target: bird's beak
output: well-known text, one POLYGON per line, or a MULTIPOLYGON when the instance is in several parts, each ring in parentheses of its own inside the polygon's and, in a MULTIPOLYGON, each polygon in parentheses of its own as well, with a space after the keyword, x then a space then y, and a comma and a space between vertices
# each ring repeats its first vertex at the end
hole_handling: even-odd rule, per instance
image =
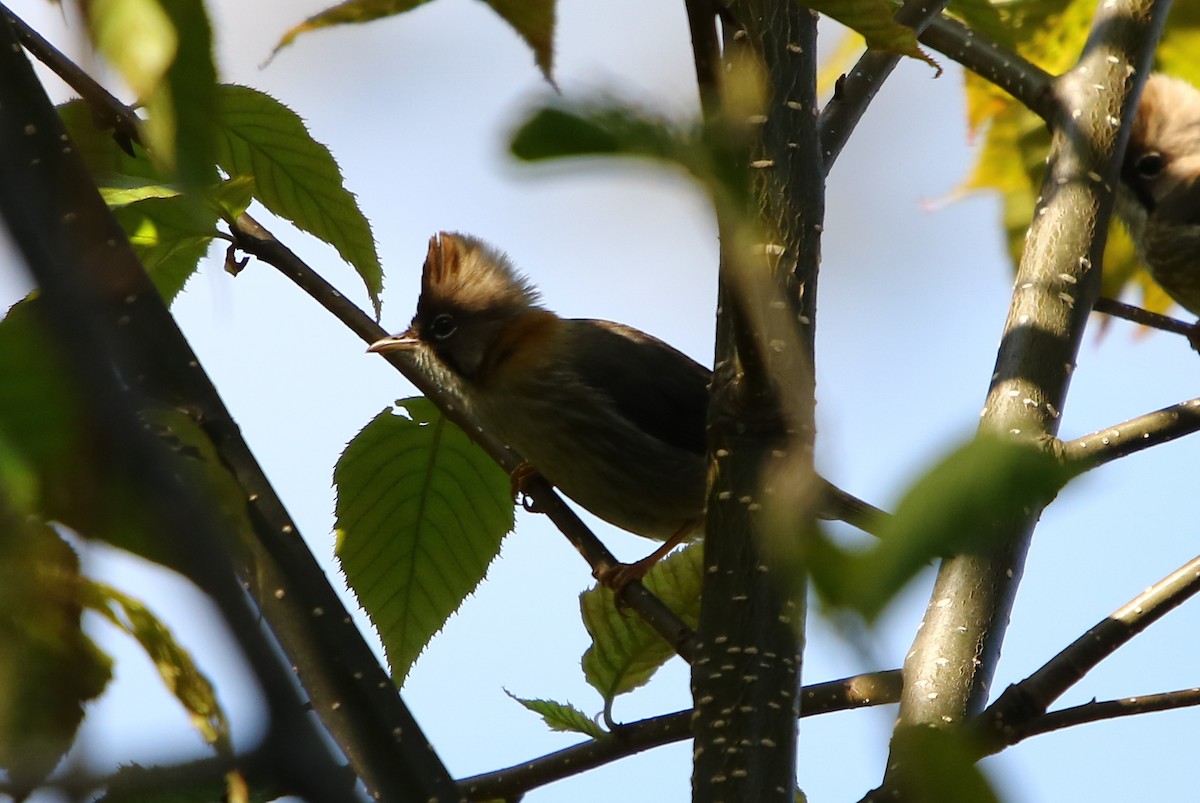
POLYGON ((421 342, 411 328, 403 333, 386 337, 376 341, 368 347, 367 352, 381 353, 386 352, 413 348, 421 342))

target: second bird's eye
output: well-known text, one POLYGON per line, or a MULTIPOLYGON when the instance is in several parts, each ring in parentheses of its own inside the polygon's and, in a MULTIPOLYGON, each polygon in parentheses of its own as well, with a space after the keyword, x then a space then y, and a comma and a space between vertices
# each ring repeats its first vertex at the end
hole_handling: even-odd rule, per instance
POLYGON ((430 335, 436 340, 445 340, 454 334, 457 328, 457 324, 453 316, 447 313, 442 313, 435 316, 430 323, 429 328, 430 335))
POLYGON ((1162 155, 1156 152, 1150 152, 1137 159, 1135 165, 1138 172, 1142 177, 1149 178, 1153 178, 1159 175, 1165 167, 1165 161, 1162 155))

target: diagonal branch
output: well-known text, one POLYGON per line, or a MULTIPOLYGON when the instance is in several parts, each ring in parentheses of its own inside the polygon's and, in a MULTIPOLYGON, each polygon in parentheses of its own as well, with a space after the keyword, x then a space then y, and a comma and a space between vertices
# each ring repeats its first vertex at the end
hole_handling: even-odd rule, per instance
MULTIPOLYGON (((1169 0, 1113 0, 1100 5, 1093 20, 1092 35, 1076 66, 1053 84, 1057 107, 1065 110, 1054 119, 1051 154, 1016 280, 1015 289, 981 423, 982 430, 1046 445, 1053 443, 1090 309, 1099 293, 1103 249, 1123 152, 1142 80, 1149 74, 1154 50, 1170 5, 1169 0)), ((960 726, 986 702, 1040 506, 1033 506, 1022 521, 988 552, 952 556, 942 562, 923 624, 905 661, 905 689, 893 747, 903 744, 905 732, 923 727, 946 729, 960 726)), ((906 766, 894 750, 882 787, 868 798, 886 800, 903 785, 906 766)))
MULTIPOLYGON (((469 800, 484 801, 499 799, 514 799, 535 788, 585 772, 645 750, 690 738, 693 710, 684 710, 624 725, 612 733, 508 768, 463 779, 458 782, 461 793, 469 800)), ((895 703, 899 700, 900 676, 898 669, 850 677, 804 687, 801 691, 801 718, 842 711, 895 703)))
POLYGON ((1200 706, 1200 687, 1182 690, 1106 701, 1092 702, 1047 713, 1030 721, 1022 728, 1013 731, 1011 745, 1030 737, 1078 725, 1129 716, 1166 711, 1180 708, 1200 706))
POLYGON ((1129 420, 1061 444, 1062 457, 1069 464, 1073 464, 1078 471, 1087 471, 1111 461, 1176 439, 1200 431, 1200 398, 1194 398, 1129 420))
MULTIPOLYGON (((860 58, 852 70, 840 80, 835 94, 822 111, 817 123, 820 134, 821 152, 824 162, 824 170, 827 175, 863 114, 899 61, 900 55, 869 49, 860 58)), ((939 16, 949 0, 907 0, 894 16, 895 21, 912 28, 919 34, 939 16)))
POLYGON ((974 728, 980 736, 986 753, 996 752, 1030 734, 1029 729, 1043 717, 1049 705, 1106 658, 1148 627, 1200 591, 1200 556, 1187 563, 1131 600, 1110 616, 1099 622, 1026 679, 1009 687, 976 721, 974 728))

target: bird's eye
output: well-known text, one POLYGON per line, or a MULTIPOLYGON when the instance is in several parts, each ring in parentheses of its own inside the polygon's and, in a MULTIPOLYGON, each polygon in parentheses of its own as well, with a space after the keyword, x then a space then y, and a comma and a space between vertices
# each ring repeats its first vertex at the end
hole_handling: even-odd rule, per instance
POLYGON ((1157 152, 1150 152, 1143 155, 1136 160, 1135 165, 1139 175, 1145 178, 1153 178, 1159 175, 1165 167, 1165 161, 1162 155, 1157 152))
POLYGON ((440 341, 445 340, 452 336, 457 329, 457 324, 453 316, 447 313, 442 313, 435 316, 430 323, 429 328, 430 335, 436 340, 440 341))

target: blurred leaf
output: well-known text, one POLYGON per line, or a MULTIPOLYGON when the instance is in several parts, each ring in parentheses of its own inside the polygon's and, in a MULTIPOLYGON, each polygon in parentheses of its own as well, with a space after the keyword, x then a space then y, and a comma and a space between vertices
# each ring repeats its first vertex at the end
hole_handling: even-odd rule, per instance
MULTIPOLYGON (((107 792, 94 803, 237 803, 230 790, 231 779, 214 776, 210 767, 200 762, 160 767, 145 767, 135 764, 121 766, 109 780, 107 792)), ((294 800, 277 789, 278 784, 251 781, 243 782, 239 778, 233 782, 248 785, 248 803, 266 803, 280 799, 294 800)))
POLYGON ((335 247, 341 257, 353 266, 364 282, 378 318, 382 286, 382 271, 370 226, 358 206, 354 195, 345 189, 340 169, 328 149, 313 139, 299 116, 269 95, 243 86, 221 85, 218 92, 218 163, 231 176, 248 176, 254 178, 257 198, 272 212, 335 247))
POLYGON ((179 644, 169 630, 143 603, 103 583, 88 580, 84 587, 84 597, 87 607, 99 613, 120 629, 135 639, 155 666, 166 687, 188 712, 191 722, 207 743, 223 755, 231 754, 232 746, 229 740, 228 723, 210 682, 197 667, 189 652, 179 644))
MULTIPOLYGON (((644 685, 665 662, 676 655, 675 650, 642 620, 618 609, 611 591, 602 587, 594 587, 579 596, 583 621, 592 639, 592 644, 583 655, 582 664, 587 682, 598 690, 608 704, 617 696, 644 685)), ((646 588, 660 599, 691 627, 696 627, 699 617, 702 574, 702 549, 697 543, 672 553, 649 571, 643 581, 646 588)))
POLYGON ((187 190, 200 190, 216 183, 214 131, 216 124, 217 71, 214 63, 211 27, 203 0, 158 0, 180 34, 177 53, 167 73, 165 90, 168 94, 165 102, 170 104, 170 130, 164 125, 161 135, 156 136, 162 111, 153 106, 144 127, 154 143, 169 134, 173 145, 173 157, 165 162, 169 171, 187 190))
MULTIPOLYGON (((168 69, 174 61, 179 45, 177 30, 159 0, 92 0, 85 5, 89 26, 95 46, 117 70, 139 98, 148 101, 157 93, 163 83, 168 69)), ((169 147, 169 140, 165 143, 156 143, 169 147)), ((169 104, 166 111, 170 114, 169 104)))
POLYGON ((607 735, 606 731, 578 709, 571 705, 550 700, 521 698, 506 691, 509 697, 515 700, 527 709, 539 715, 550 729, 555 731, 580 733, 593 738, 600 738, 607 735))
POLYGON ((896 22, 893 18, 897 7, 889 0, 804 0, 803 5, 832 18, 861 34, 870 48, 910 57, 923 61, 936 68, 940 74, 942 68, 920 48, 915 31, 911 28, 896 22))
POLYGON ((309 17, 303 22, 289 29, 274 47, 272 57, 285 47, 293 43, 298 36, 304 33, 343 24, 354 24, 370 22, 378 19, 403 13, 423 5, 430 0, 347 0, 309 17))
POLYGON ((432 637, 485 576, 488 565, 498 553, 502 538, 513 527, 513 507, 509 478, 462 431, 444 418, 426 398, 409 398, 381 412, 352 440, 335 465, 337 556, 352 590, 380 633, 395 682, 402 685, 411 665, 432 637))
POLYGON ((1048 504, 1072 476, 1069 470, 1051 454, 1031 444, 981 434, 948 455, 914 484, 879 533, 879 544, 863 553, 843 553, 827 541, 818 541, 810 564, 815 587, 829 603, 853 608, 871 622, 905 584, 934 558, 955 554, 985 552, 1010 534, 1030 511, 1048 504))
POLYGON ((101 694, 111 678, 111 660, 82 632, 79 565, 75 552, 50 526, 8 509, 0 487, 0 645, 0 768, 7 770, 9 783, 15 793, 25 791, 41 782, 70 746, 83 717, 83 705, 101 694))
POLYGON ((861 34, 848 30, 829 53, 823 56, 817 78, 817 90, 819 95, 828 95, 834 91, 838 81, 851 70, 864 51, 865 42, 861 34))
POLYGON ((101 196, 109 208, 119 208, 136 202, 153 198, 171 198, 179 195, 181 190, 154 180, 135 176, 111 175, 106 177, 105 183, 98 187, 101 196))
POLYGON ((892 765, 895 769, 897 796, 904 801, 914 803, 1000 803, 1000 799, 977 763, 977 754, 966 744, 962 733, 923 727, 908 727, 895 730, 892 745, 892 765))

